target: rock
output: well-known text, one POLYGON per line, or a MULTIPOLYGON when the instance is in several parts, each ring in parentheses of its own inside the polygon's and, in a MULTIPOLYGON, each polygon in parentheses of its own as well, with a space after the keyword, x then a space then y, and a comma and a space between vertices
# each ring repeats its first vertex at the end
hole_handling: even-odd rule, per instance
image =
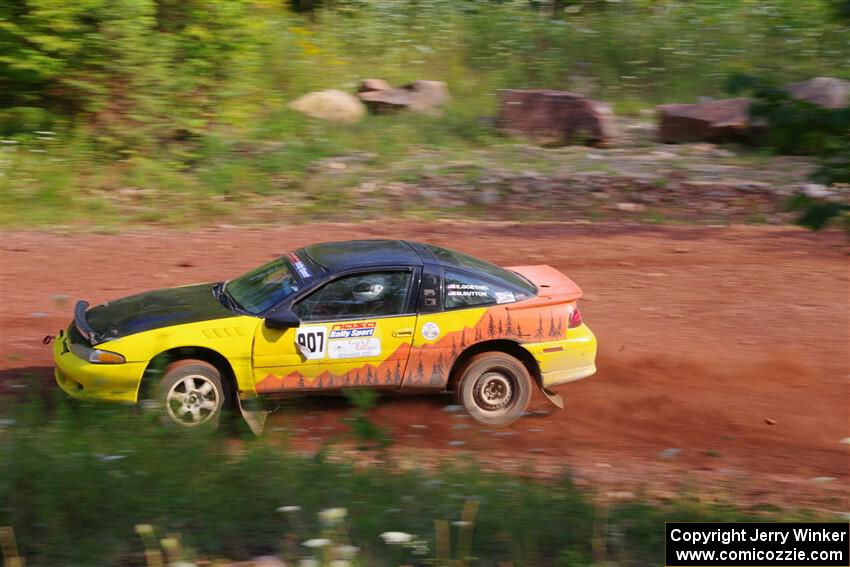
POLYGON ((373 91, 388 90, 392 88, 391 85, 382 79, 364 79, 360 84, 358 88, 358 93, 368 92, 373 91))
POLYGON ((663 143, 697 142, 701 141, 716 142, 732 141, 747 137, 750 132, 749 106, 751 101, 745 97, 712 101, 695 104, 670 104, 657 106, 659 121, 659 138, 663 143))
POLYGON ((850 106, 850 81, 829 77, 818 77, 803 81, 786 85, 782 88, 794 98, 806 101, 827 108, 844 108, 850 106))
POLYGON ((252 561, 253 567, 286 567, 286 564, 276 557, 272 556, 261 556, 253 559, 252 561))
POLYGON ((835 192, 820 184, 809 183, 803 185, 799 191, 808 197, 815 199, 826 199, 834 196, 835 192))
POLYGON ((465 445, 466 442, 461 440, 453 440, 448 442, 448 446, 453 447, 459 447, 465 445))
POLYGON ((616 135, 615 117, 612 108, 609 104, 589 99, 577 94, 565 91, 531 90, 504 90, 501 94, 500 108, 497 125, 502 131, 512 134, 525 136, 542 145, 568 145, 582 140, 598 146, 606 146, 612 143, 616 135))
POLYGON ((452 413, 461 411, 463 408, 462 406, 453 404, 454 405, 448 405, 443 408, 443 411, 452 413))
POLYGON ((500 199, 499 191, 494 188, 490 188, 488 187, 477 191, 474 198, 476 202, 482 205, 486 205, 490 206, 498 203, 500 199))
POLYGON ((777 421, 771 418, 767 418, 767 417, 763 419, 767 425, 773 425, 777 424, 777 421))
POLYGON ((845 437, 838 442, 842 444, 850 445, 850 437, 845 437))
POLYGON ((362 102, 350 94, 336 90, 326 90, 308 93, 290 103, 289 107, 301 113, 314 118, 340 123, 357 123, 366 115, 366 109, 362 102))
POLYGON ((371 112, 378 113, 399 110, 409 110, 415 112, 436 112, 448 103, 450 96, 446 83, 441 81, 419 80, 399 88, 376 89, 358 92, 358 96, 371 112))
POLYGON ((643 212, 646 210, 646 206, 642 204, 638 203, 633 203, 623 202, 621 203, 617 203, 615 206, 617 210, 625 212, 643 212))
POLYGON ((678 448, 669 448, 664 450, 659 453, 659 457, 665 460, 672 460, 680 454, 682 450, 678 448))

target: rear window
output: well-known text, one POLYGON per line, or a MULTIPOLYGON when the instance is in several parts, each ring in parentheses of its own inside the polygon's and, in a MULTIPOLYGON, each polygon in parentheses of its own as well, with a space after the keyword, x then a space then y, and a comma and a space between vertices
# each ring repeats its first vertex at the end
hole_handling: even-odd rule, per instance
POLYGON ((523 299, 535 295, 537 291, 536 287, 522 276, 491 263, 453 250, 426 244, 425 247, 435 255, 440 262, 449 265, 462 269, 480 273, 502 284, 508 289, 520 294, 524 294, 523 299))

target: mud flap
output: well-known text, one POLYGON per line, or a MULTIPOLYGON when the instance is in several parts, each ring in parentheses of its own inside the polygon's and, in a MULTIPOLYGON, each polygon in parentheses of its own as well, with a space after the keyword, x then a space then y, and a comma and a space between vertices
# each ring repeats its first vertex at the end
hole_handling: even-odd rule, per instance
POLYGON ((266 419, 270 412, 265 409, 260 399, 256 398, 247 399, 243 401, 237 395, 237 403, 244 419, 253 433, 257 436, 261 435, 263 431, 266 419))
POLYGON ((551 390, 541 386, 541 390, 548 400, 560 409, 564 410, 564 402, 561 396, 557 393, 551 390))

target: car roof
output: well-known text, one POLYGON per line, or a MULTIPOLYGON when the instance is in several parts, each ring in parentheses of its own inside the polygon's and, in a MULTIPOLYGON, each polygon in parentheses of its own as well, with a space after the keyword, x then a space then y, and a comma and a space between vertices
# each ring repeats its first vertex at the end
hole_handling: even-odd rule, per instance
POLYGON ((489 262, 448 249, 429 244, 402 240, 376 239, 328 242, 307 246, 301 250, 310 260, 332 273, 353 268, 376 266, 421 266, 425 264, 436 264, 446 268, 456 269, 475 273, 500 280, 514 280, 517 275, 489 262))
POLYGON ((307 246, 303 250, 309 258, 329 271, 334 272, 351 268, 384 265, 422 265, 423 261, 418 251, 406 241, 400 240, 379 240, 359 240, 328 242, 307 246))

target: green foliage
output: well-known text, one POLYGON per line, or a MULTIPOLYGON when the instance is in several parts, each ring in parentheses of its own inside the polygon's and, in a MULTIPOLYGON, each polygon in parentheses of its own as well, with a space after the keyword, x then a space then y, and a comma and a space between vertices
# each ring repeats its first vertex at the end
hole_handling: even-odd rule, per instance
POLYGON ((729 82, 729 88, 732 93, 737 94, 747 92, 754 98, 749 110, 754 124, 764 124, 765 131, 758 141, 780 153, 829 156, 847 148, 850 144, 850 108, 831 109, 791 97, 786 91, 772 83, 759 78, 745 75, 736 75, 729 82))
MULTIPOLYGON (((404 472, 391 468, 355 468, 349 463, 325 460, 323 451, 312 458, 299 457, 283 448, 281 439, 270 435, 238 441, 215 435, 178 435, 160 425, 155 417, 123 407, 91 406, 57 398, 50 408, 41 403, 20 403, 5 413, 0 431, 0 524, 14 527, 22 553, 33 565, 97 565, 134 564, 144 547, 134 535, 134 525, 150 523, 159 534, 180 532, 184 547, 202 555, 240 558, 269 553, 282 553, 281 540, 298 543, 323 532, 315 514, 327 508, 347 507, 350 542, 362 549, 361 564, 387 564, 387 548, 378 537, 384 531, 403 531, 433 542, 435 520, 455 520, 468 499, 480 501, 471 553, 484 565, 504 561, 538 566, 565 557, 572 564, 588 564, 597 506, 567 478, 544 484, 502 474, 481 472, 470 460, 465 466, 445 466, 436 473, 404 472), (276 512, 281 506, 299 506, 298 518, 276 512)), ((727 520, 753 517, 732 508, 701 505, 684 497, 670 505, 658 506, 646 503, 610 506, 603 530, 610 557, 629 557, 627 564, 657 564, 661 561, 664 520, 727 520)))
POLYGON ((799 225, 815 230, 820 230, 826 227, 832 220, 837 219, 843 220, 845 229, 850 233, 850 204, 811 198, 803 194, 799 194, 792 198, 788 204, 788 210, 795 211, 802 211, 802 214, 797 221, 799 225))
POLYGON ((306 193, 312 213, 338 210, 339 188, 300 187, 304 174, 318 159, 353 153, 375 154, 378 164, 434 148, 462 153, 499 142, 490 118, 496 113, 499 88, 551 88, 571 90, 613 103, 619 112, 634 114, 652 105, 723 95, 723 78, 738 72, 770 75, 782 82, 818 75, 847 76, 849 21, 836 18, 833 0, 788 0, 660 2, 647 0, 541 2, 537 10, 526 0, 416 0, 400 4, 386 0, 333 0, 297 3, 308 11, 295 12, 290 2, 269 0, 25 0, 0 4, 0 134, 21 144, 4 152, 4 222, 57 224, 96 211, 101 219, 111 219, 133 195, 134 220, 179 222, 191 202, 211 218, 249 202, 256 195, 306 193), (308 91, 331 88, 354 92, 360 79, 377 76, 397 85, 416 79, 445 80, 453 97, 442 116, 368 116, 360 125, 340 126, 305 118, 287 107, 287 103, 308 91), (48 148, 34 131, 56 132, 48 148))
MULTIPOLYGON (((753 96, 750 112, 754 124, 763 124, 764 131, 758 141, 779 153, 816 155, 820 157, 820 166, 812 173, 812 179, 822 184, 850 183, 850 107, 830 109, 792 98, 786 91, 763 79, 743 75, 733 77, 728 84, 732 93, 747 92, 753 96)), ((788 209, 803 211, 797 223, 817 231, 824 227, 834 218, 844 218, 846 226, 850 231, 850 223, 846 222, 849 204, 810 198, 804 195, 798 195, 789 202, 788 209)))
POLYGON ((389 447, 392 443, 391 437, 368 417, 368 411, 376 406, 379 395, 372 389, 345 389, 345 394, 352 406, 350 421, 352 431, 361 449, 375 448, 383 450, 389 447))

